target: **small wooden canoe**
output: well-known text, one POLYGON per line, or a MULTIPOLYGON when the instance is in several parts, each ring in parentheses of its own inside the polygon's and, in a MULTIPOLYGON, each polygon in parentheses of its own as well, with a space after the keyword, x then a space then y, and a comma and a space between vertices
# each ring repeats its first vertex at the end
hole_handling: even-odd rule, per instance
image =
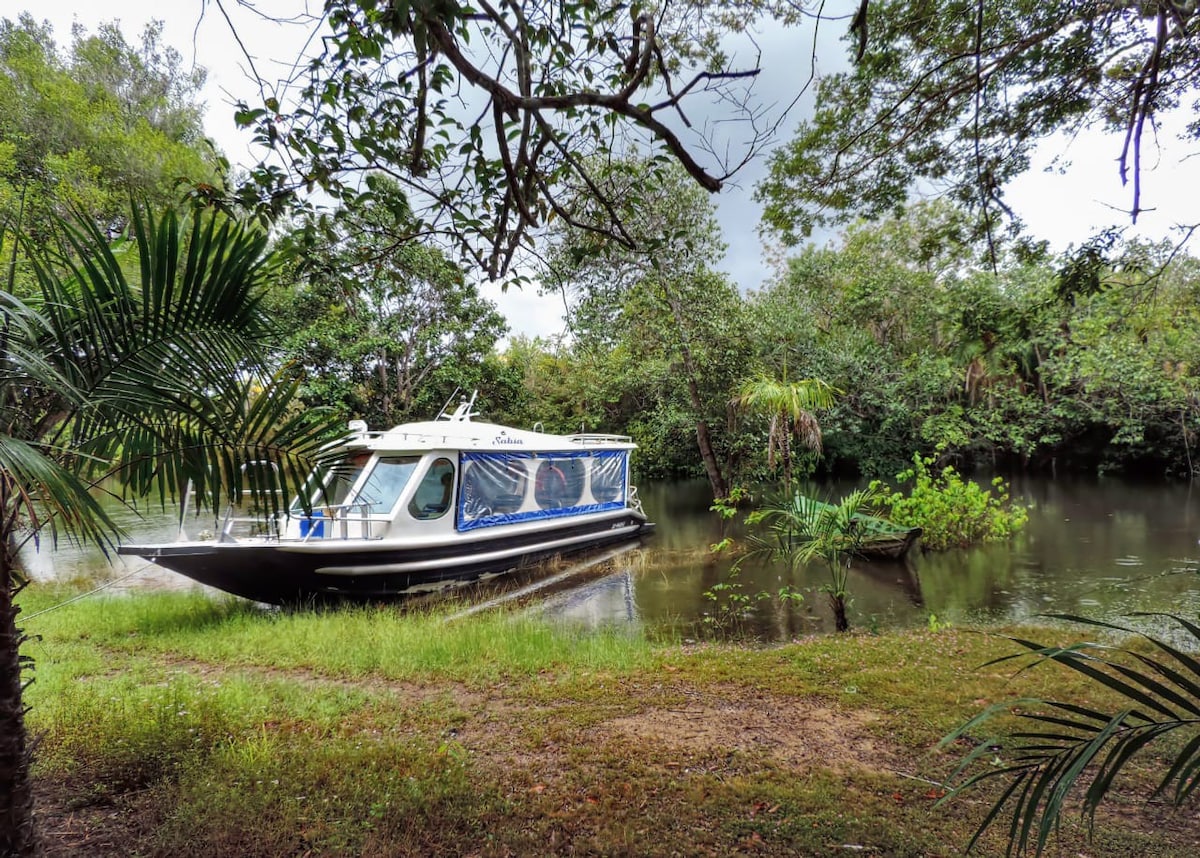
MULTIPOLYGON (((864 514, 856 514, 852 520, 862 528, 855 542, 854 548, 846 550, 849 555, 871 561, 900 561, 904 559, 922 534, 922 529, 918 527, 906 528, 895 524, 885 518, 864 514)), ((817 513, 822 510, 833 509, 838 505, 828 503, 809 497, 797 496, 804 507, 817 513)))

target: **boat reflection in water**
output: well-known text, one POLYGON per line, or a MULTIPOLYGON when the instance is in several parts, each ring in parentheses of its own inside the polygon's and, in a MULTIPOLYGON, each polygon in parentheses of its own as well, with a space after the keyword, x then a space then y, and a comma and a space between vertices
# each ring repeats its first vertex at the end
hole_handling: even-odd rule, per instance
POLYGON ((565 436, 510 428, 474 420, 474 397, 432 421, 404 424, 383 432, 370 432, 360 423, 331 452, 334 465, 311 476, 306 496, 275 517, 243 517, 230 509, 212 539, 120 546, 119 554, 139 556, 207 585, 257 601, 281 605, 332 600, 376 600, 419 592, 514 570, 551 557, 634 539, 653 530, 629 481, 631 438, 615 435, 581 434, 565 436))

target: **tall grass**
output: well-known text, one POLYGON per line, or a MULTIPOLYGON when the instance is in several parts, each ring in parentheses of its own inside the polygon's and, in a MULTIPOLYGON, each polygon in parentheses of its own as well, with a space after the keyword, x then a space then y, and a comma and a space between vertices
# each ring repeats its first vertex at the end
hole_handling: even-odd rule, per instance
POLYGON ((449 623, 450 610, 407 611, 394 607, 288 612, 192 593, 164 593, 84 599, 52 610, 70 591, 34 587, 24 601, 29 630, 36 635, 37 681, 29 692, 31 728, 42 738, 37 771, 74 792, 72 803, 86 805, 136 793, 170 814, 152 821, 155 837, 178 855, 181 844, 198 843, 199 854, 303 854, 420 854, 431 832, 452 832, 465 843, 477 838, 481 822, 502 811, 503 796, 481 785, 468 757, 452 736, 466 715, 452 696, 411 697, 404 682, 447 681, 480 687, 507 677, 555 676, 556 681, 652 666, 655 649, 637 635, 617 630, 594 632, 546 622, 531 614, 499 611, 449 623))
POLYGON ((266 610, 244 602, 209 599, 202 595, 173 593, 104 598, 80 602, 38 617, 29 624, 30 631, 53 643, 84 639, 95 645, 132 653, 171 653, 173 657, 232 665, 251 665, 281 669, 301 669, 354 678, 370 674, 390 679, 434 678, 483 683, 505 675, 528 675, 544 670, 625 670, 648 662, 652 649, 641 636, 622 629, 589 630, 548 622, 532 614, 498 611, 448 623, 449 610, 406 611, 396 607, 362 607, 296 612, 266 610))

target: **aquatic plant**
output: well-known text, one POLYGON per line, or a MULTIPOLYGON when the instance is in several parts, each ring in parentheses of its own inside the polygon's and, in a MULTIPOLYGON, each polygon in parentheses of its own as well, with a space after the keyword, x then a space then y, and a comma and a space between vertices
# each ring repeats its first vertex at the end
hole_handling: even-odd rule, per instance
POLYGON ((942 550, 1009 538, 1024 526, 1028 518, 1027 509, 1011 500, 1006 482, 1000 477, 993 478, 990 490, 963 478, 952 465, 934 471, 934 457, 923 457, 918 453, 913 456, 912 467, 898 473, 895 480, 902 486, 910 481, 913 487, 906 493, 876 480, 869 486, 876 493, 879 505, 885 508, 887 517, 897 526, 922 528, 921 545, 928 550, 942 550))
POLYGON ((742 625, 750 616, 757 605, 768 603, 777 608, 800 605, 804 600, 803 594, 787 583, 774 590, 764 588, 750 593, 740 579, 740 568, 736 563, 728 574, 726 580, 718 583, 703 592, 703 597, 712 604, 712 609, 703 613, 703 622, 706 627, 728 637, 736 637, 742 629, 742 625))
POLYGON ((874 512, 877 496, 872 489, 854 491, 836 503, 797 493, 755 511, 747 517, 747 525, 763 525, 749 537, 752 547, 750 555, 757 554, 785 562, 792 568, 815 561, 821 561, 828 571, 828 581, 821 589, 827 594, 835 619, 835 628, 840 632, 849 630, 847 611, 849 596, 847 585, 850 559, 862 546, 866 533, 861 517, 874 512))

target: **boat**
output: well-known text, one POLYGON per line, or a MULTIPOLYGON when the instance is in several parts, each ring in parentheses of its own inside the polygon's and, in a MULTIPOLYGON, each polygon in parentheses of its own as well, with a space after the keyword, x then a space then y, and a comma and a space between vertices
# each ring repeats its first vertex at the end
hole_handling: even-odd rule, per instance
POLYGON ((878 519, 882 526, 879 532, 872 532, 869 527, 861 542, 849 553, 853 556, 872 561, 903 561, 922 534, 921 527, 899 528, 883 519, 878 519))
MULTIPOLYGON (((857 526, 849 540, 850 547, 845 550, 846 554, 866 561, 903 561, 921 536, 923 528, 899 526, 885 518, 863 513, 855 513, 851 520, 857 526)), ((824 512, 837 509, 838 505, 797 494, 795 502, 797 509, 802 510, 805 520, 814 521, 824 512)))
POLYGON ((268 604, 300 604, 334 601, 377 601, 474 581, 538 563, 549 558, 639 538, 653 530, 630 479, 630 455, 637 447, 628 436, 588 433, 565 435, 507 427, 475 420, 474 394, 449 412, 449 403, 434 420, 399 425, 386 431, 370 431, 362 421, 351 421, 349 434, 330 448, 300 496, 274 515, 260 516, 231 506, 206 539, 118 546, 118 554, 137 556, 225 592, 268 604))

